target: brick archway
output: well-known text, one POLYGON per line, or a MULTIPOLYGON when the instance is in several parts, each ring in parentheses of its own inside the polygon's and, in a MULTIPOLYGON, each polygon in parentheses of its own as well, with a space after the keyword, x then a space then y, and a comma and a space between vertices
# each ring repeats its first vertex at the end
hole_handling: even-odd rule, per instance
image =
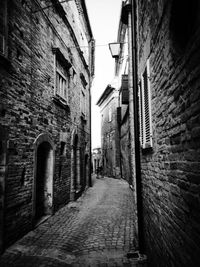
POLYGON ((36 139, 34 143, 34 170, 33 193, 33 226, 41 221, 53 213, 53 186, 54 164, 54 145, 51 139, 48 134, 40 134, 36 139))

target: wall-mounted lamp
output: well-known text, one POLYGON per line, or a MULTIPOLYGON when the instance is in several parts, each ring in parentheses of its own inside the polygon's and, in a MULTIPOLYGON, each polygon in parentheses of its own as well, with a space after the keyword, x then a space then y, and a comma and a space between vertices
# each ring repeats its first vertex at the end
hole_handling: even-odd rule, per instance
POLYGON ((111 54, 113 58, 119 58, 120 52, 120 47, 121 43, 113 42, 115 43, 109 43, 109 47, 111 54))

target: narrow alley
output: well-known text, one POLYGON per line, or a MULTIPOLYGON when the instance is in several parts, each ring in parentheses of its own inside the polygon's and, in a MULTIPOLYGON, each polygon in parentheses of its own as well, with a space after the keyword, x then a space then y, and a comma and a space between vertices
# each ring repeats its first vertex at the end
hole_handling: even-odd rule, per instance
POLYGON ((102 266, 146 266, 145 257, 136 253, 130 257, 132 253, 136 251, 134 222, 135 218, 134 214, 135 210, 132 200, 133 198, 133 193, 126 181, 112 178, 105 178, 96 179, 93 177, 94 186, 86 191, 76 202, 72 202, 61 209, 57 213, 13 245, 4 253, 0 261, 0 265, 6 267, 13 266, 17 267, 22 266, 32 266, 36 267, 43 266, 102 266))
POLYGON ((145 267, 200 267, 200 0, 149 0, 0 0, 0 221, 0 267, 145 267))

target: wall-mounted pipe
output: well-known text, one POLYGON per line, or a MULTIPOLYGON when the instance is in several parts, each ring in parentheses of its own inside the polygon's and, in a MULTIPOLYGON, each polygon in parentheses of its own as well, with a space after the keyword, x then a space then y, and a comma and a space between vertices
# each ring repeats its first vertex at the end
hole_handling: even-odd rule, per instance
POLYGON ((135 156, 135 167, 136 193, 137 209, 138 231, 138 240, 140 253, 144 253, 144 231, 143 214, 142 191, 141 168, 140 148, 139 129, 139 112, 138 89, 138 77, 137 72, 138 68, 137 63, 137 45, 136 18, 137 20, 136 13, 136 4, 135 0, 130 0, 131 8, 131 29, 132 27, 131 35, 131 39, 132 61, 132 66, 133 88, 133 107, 134 129, 134 134, 135 156))

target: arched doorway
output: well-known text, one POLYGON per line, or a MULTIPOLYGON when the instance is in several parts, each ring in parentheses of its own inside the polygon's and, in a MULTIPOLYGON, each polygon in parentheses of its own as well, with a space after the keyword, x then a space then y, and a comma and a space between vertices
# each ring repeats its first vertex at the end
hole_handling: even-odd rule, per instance
POLYGON ((35 146, 35 164, 34 169, 35 167, 34 184, 34 198, 33 213, 34 225, 39 223, 52 214, 53 210, 53 182, 54 160, 54 153, 53 146, 52 142, 47 135, 42 135, 37 139, 35 146))

